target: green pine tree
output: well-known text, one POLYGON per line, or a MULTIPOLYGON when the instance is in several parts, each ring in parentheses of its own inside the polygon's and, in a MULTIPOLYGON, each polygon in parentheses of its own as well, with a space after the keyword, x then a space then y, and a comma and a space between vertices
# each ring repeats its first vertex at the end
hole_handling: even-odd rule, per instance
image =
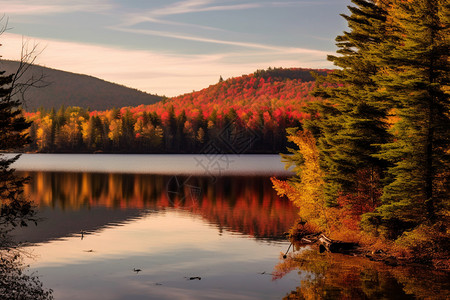
POLYGON ((383 233, 392 238, 396 237, 406 230, 425 222, 435 222, 443 211, 448 211, 443 206, 448 205, 449 193, 449 170, 450 128, 449 75, 450 65, 448 60, 450 35, 450 5, 448 0, 413 0, 409 1, 397 1, 390 11, 391 32, 396 38, 385 42, 384 53, 379 55, 379 64, 383 66, 383 72, 375 78, 380 90, 391 97, 393 118, 397 120, 390 130, 395 139, 382 146, 383 151, 378 157, 389 161, 394 165, 389 170, 390 181, 384 188, 382 197, 383 205, 377 209, 376 213, 366 216, 366 221, 379 226, 383 233))
POLYGON ((379 151, 379 145, 385 143, 389 137, 386 123, 387 107, 380 104, 377 92, 378 87, 372 78, 380 71, 374 59, 373 51, 386 39, 386 22, 387 12, 382 5, 370 0, 352 0, 355 6, 349 6, 350 15, 341 15, 347 20, 350 31, 336 38, 339 56, 329 56, 328 59, 340 68, 332 72, 325 77, 319 77, 314 95, 323 98, 323 102, 314 104, 307 109, 313 118, 304 125, 316 136, 321 154, 321 161, 322 167, 325 171, 325 194, 329 205, 334 205, 339 194, 346 194, 355 193, 364 181, 373 181, 369 184, 372 203, 376 201, 378 197, 376 191, 379 187, 379 179, 386 166, 386 162, 371 155, 379 151))
MULTIPOLYGON (((14 173, 14 169, 10 167, 21 155, 9 156, 0 153, 0 236, 4 229, 19 226, 26 226, 26 222, 32 220, 33 222, 34 210, 30 202, 29 202, 22 197, 23 187, 28 178, 17 177, 14 173)), ((14 74, 9 75, 5 75, 5 71, 0 71, 0 152, 19 151, 29 142, 28 136, 24 132, 30 125, 23 116, 20 108, 21 102, 18 100, 13 100, 11 96, 13 92, 14 80, 14 74)))

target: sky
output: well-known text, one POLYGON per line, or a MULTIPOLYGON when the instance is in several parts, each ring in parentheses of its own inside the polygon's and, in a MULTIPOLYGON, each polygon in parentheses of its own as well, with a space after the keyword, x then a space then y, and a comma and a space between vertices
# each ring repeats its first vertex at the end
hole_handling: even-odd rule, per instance
POLYGON ((3 59, 19 59, 22 48, 29 49, 36 47, 36 63, 43 66, 93 76, 150 93, 171 97, 201 89, 218 82, 221 75, 224 79, 252 73, 258 69, 275 67, 332 68, 332 64, 326 60, 326 55, 335 53, 336 49, 334 38, 346 29, 345 20, 339 15, 348 13, 347 5, 352 3, 348 0, 122 0, 0 0, 0 14, 3 18, 0 24, 7 29, 0 37, 0 54, 3 59))

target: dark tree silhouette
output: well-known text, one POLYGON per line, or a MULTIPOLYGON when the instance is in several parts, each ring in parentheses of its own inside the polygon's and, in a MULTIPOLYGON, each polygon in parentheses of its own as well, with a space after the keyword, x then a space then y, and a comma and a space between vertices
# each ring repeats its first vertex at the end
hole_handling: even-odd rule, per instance
MULTIPOLYGON (((10 155, 0 154, 0 223, 1 229, 5 229, 9 227, 25 226, 27 220, 33 220, 34 211, 31 204, 22 197, 22 188, 27 179, 16 176, 11 166, 21 155, 10 155)), ((13 100, 12 96, 14 93, 15 78, 17 78, 16 74, 5 75, 5 71, 0 71, 0 151, 2 152, 19 150, 30 142, 24 131, 32 124, 25 120, 20 109, 21 101, 17 99, 13 100)))
MULTIPOLYGON (((23 196, 23 186, 29 178, 16 176, 11 166, 21 155, 14 155, 0 154, 0 299, 53 299, 51 290, 45 290, 37 277, 33 275, 28 275, 24 272, 25 268, 20 261, 19 245, 11 239, 9 232, 18 226, 26 226, 30 222, 36 222, 35 216, 36 212, 32 203, 23 196)), ((35 56, 24 48, 19 70, 14 74, 6 74, 0 68, 0 152, 18 151, 30 142, 25 130, 32 125, 23 118, 21 107, 27 87, 33 86, 38 82, 17 83, 27 68, 27 60, 31 57, 34 61, 35 56)), ((7 27, 0 28, 0 35, 7 27)))

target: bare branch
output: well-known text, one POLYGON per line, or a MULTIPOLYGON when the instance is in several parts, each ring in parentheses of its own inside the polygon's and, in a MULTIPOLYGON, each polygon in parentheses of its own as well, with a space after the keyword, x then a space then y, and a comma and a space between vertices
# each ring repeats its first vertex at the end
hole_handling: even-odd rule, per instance
POLYGON ((5 24, 0 26, 0 35, 6 31, 11 29, 13 29, 8 27, 8 23, 9 19, 4 15, 0 17, 0 24, 5 24), (6 20, 3 19, 7 18, 6 19, 6 20))
POLYGON ((46 76, 42 70, 40 74, 35 74, 32 72, 32 68, 38 56, 42 53, 44 49, 40 50, 38 48, 39 44, 34 44, 30 47, 29 41, 22 40, 21 58, 17 70, 14 75, 12 83, 12 90, 10 98, 15 98, 17 97, 19 101, 21 101, 22 105, 26 106, 26 99, 25 95, 27 91, 31 88, 42 88, 51 84, 45 81, 46 76), (28 76, 29 72, 32 75, 28 76))
MULTIPOLYGON (((31 88, 42 88, 51 84, 45 81, 46 77, 42 70, 40 74, 35 74, 32 72, 32 68, 37 58, 45 49, 39 50, 39 45, 37 44, 30 45, 29 41, 26 41, 22 38, 21 58, 17 69, 13 76, 13 79, 11 85, 11 92, 7 100, 7 101, 16 100, 20 101, 21 105, 26 107, 26 100, 25 93, 31 88)), ((4 22, 4 24, 0 28, 0 35, 11 28, 8 27, 8 17, 5 21, 5 15, 0 18, 0 24, 4 22)))

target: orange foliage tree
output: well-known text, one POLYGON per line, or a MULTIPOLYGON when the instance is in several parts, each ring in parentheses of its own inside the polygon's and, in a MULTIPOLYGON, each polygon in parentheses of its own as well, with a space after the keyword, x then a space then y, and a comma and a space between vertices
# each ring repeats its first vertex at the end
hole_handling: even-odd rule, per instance
MULTIPOLYGON (((299 216, 302 222, 308 225, 302 225, 302 230, 311 231, 323 232, 336 239, 354 242, 358 242, 360 238, 360 230, 359 226, 362 214, 373 211, 377 204, 370 201, 372 195, 366 194, 367 187, 361 183, 361 190, 350 195, 341 194, 337 200, 337 205, 333 206, 329 206, 325 201, 324 190, 324 178, 325 174, 320 165, 320 154, 316 144, 316 141, 311 132, 306 130, 289 129, 288 140, 297 145, 298 149, 289 149, 294 154, 291 156, 284 156, 287 161, 287 167, 294 165, 295 176, 287 180, 282 180, 275 178, 271 178, 274 188, 280 196, 285 196, 295 204, 299 209, 299 216)), ((360 172, 361 182, 371 182, 363 178, 369 176, 362 171, 360 172)))

